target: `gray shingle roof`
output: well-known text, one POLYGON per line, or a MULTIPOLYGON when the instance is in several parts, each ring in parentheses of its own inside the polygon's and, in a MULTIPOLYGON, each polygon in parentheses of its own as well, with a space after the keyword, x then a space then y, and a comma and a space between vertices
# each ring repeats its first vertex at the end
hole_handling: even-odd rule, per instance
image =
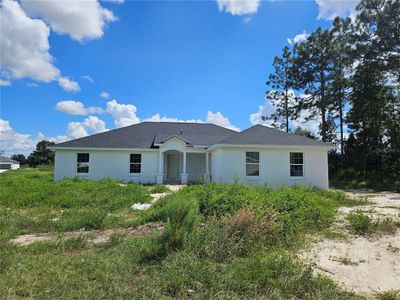
POLYGON ((150 148, 154 147, 154 143, 160 142, 162 140, 174 135, 180 136, 193 145, 203 145, 207 146, 212 145, 235 134, 237 132, 232 130, 212 124, 204 123, 163 122, 143 122, 137 124, 85 137, 57 144, 52 147, 57 148, 57 147, 100 148, 150 148), (181 135, 181 129, 183 132, 181 135))
POLYGON ((217 125, 205 123, 158 122, 143 122, 137 124, 69 141, 57 144, 52 147, 56 148, 60 147, 81 148, 140 148, 149 149, 173 136, 178 136, 191 145, 195 145, 210 146, 215 144, 232 145, 265 145, 298 146, 333 146, 332 144, 320 142, 309 138, 288 133, 275 129, 260 125, 256 125, 241 132, 237 132, 217 125))
POLYGON ((19 164, 19 162, 3 156, 0 156, 0 163, 8 163, 19 164))
POLYGON ((229 137, 218 143, 219 144, 243 145, 247 144, 252 145, 268 145, 291 146, 320 146, 333 147, 333 144, 321 142, 307 137, 297 135, 261 125, 255 125, 241 132, 239 132, 230 137, 229 137))

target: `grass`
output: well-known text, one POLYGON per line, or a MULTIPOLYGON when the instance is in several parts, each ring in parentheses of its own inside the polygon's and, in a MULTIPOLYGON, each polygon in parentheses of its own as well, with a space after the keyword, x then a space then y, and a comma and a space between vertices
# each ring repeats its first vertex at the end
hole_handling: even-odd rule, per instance
POLYGON ((400 290, 389 290, 384 292, 376 293, 376 298, 380 300, 400 300, 400 290))
POLYGON ((211 298, 226 299, 359 299, 356 295, 340 288, 327 278, 313 275, 312 267, 299 260, 296 253, 306 244, 308 235, 328 230, 333 222, 338 206, 358 204, 351 200, 347 199, 343 193, 323 191, 303 187, 271 189, 264 187, 248 187, 240 185, 219 185, 213 184, 189 186, 175 193, 170 193, 148 210, 131 214, 129 207, 132 203, 149 201, 149 191, 147 187, 132 184, 122 187, 116 181, 106 180, 97 182, 74 180, 53 182, 49 171, 25 170, 1 174, 0 205, 0 294, 4 298, 76 299, 133 298, 137 299, 184 298, 207 299, 211 298), (128 237, 115 233, 106 243, 95 245, 86 237, 60 239, 56 242, 43 242, 21 247, 8 243, 8 239, 18 234, 29 232, 63 231, 83 228, 103 228, 150 222, 161 221, 166 225, 164 231, 156 232, 144 237, 128 237))
POLYGON ((350 229, 356 234, 361 235, 369 235, 374 233, 389 234, 394 234, 400 226, 400 222, 394 220, 390 218, 387 218, 374 220, 370 217, 363 212, 365 211, 360 210, 356 210, 348 214, 346 218, 350 225, 350 229))
POLYGON ((0 228, 7 228, 6 232, 2 231, 0 238, 5 235, 9 237, 19 234, 42 232, 62 232, 71 230, 88 229, 101 229, 106 227, 129 226, 136 217, 136 213, 129 208, 133 203, 150 201, 150 195, 146 188, 136 184, 130 184, 124 187, 120 186, 118 181, 106 179, 97 182, 85 180, 71 179, 54 182, 52 171, 24 170, 9 171, 0 175, 0 228))
POLYGON ((333 257, 332 260, 335 261, 336 261, 344 265, 352 266, 356 266, 360 264, 365 262, 365 260, 352 261, 350 258, 346 257, 333 257))

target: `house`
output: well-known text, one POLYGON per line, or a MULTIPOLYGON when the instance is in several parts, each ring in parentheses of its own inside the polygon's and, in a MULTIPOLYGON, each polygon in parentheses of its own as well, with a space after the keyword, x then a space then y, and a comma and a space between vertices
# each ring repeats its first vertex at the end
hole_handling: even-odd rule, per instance
POLYGON ((20 168, 20 164, 19 162, 3 156, 0 156, 0 169, 1 171, 13 169, 18 169, 20 168))
POLYGON ((328 166, 327 153, 329 149, 334 149, 333 145, 260 125, 256 125, 240 132, 235 131, 212 124, 202 123, 154 122, 143 122, 137 124, 57 144, 51 147, 55 152, 55 180, 78 176, 91 179, 113 178, 128 182, 151 183, 184 183, 202 180, 220 183, 236 181, 259 185, 280 185, 303 184, 328 189, 328 166))

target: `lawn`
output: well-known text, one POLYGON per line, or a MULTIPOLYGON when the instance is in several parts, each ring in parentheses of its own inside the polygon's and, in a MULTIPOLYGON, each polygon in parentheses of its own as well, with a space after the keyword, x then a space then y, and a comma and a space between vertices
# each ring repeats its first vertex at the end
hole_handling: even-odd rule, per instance
POLYGON ((305 264, 297 258, 297 252, 307 244, 308 236, 328 229, 333 222, 338 206, 360 204, 345 197, 344 193, 316 190, 304 187, 271 189, 266 187, 257 188, 238 185, 217 185, 213 184, 189 186, 175 193, 168 194, 147 211, 139 212, 132 211, 130 207, 133 203, 150 201, 150 192, 155 188, 132 184, 124 186, 113 180, 92 181, 70 180, 54 182, 50 171, 18 170, 0 174, 0 294, 2 298, 78 299, 121 298, 146 299, 150 298, 239 299, 267 298, 274 299, 354 299, 358 296, 341 289, 328 279, 313 274, 311 266, 305 264), (165 223, 164 230, 155 232, 143 237, 131 237, 115 234, 105 243, 93 244, 88 236, 67 239, 61 237, 55 242, 42 242, 24 246, 10 245, 9 240, 19 234, 53 232, 60 234, 66 231, 130 227, 155 221, 165 223))

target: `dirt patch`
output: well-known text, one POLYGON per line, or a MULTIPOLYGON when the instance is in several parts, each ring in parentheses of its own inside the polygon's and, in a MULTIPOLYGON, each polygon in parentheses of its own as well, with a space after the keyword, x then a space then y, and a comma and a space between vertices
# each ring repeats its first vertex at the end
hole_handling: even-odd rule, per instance
MULTIPOLYGON (((364 296, 369 299, 373 299, 376 293, 391 290, 400 290, 400 229, 393 234, 376 234, 372 236, 357 236, 350 233, 346 230, 346 223, 345 219, 346 215, 355 210, 362 210, 369 216, 374 219, 390 218, 398 221, 400 217, 400 194, 384 192, 372 195, 367 195, 368 199, 373 202, 373 204, 362 206, 350 207, 341 207, 339 209, 336 227, 347 234, 347 239, 343 240, 338 240, 319 237, 315 242, 310 251, 301 254, 302 257, 316 264, 315 271, 329 277, 339 284, 347 289, 364 296)), ((351 197, 366 197, 365 192, 357 193, 355 190, 347 193, 351 197)))
POLYGON ((118 228, 102 230, 81 231, 73 231, 65 232, 59 235, 49 233, 39 234, 32 234, 22 235, 18 236, 10 241, 10 243, 22 246, 31 244, 37 242, 50 241, 50 242, 59 240, 61 238, 77 238, 82 236, 86 236, 90 237, 89 241, 95 244, 103 243, 108 241, 112 234, 121 234, 127 237, 140 236, 144 236, 151 233, 151 232, 163 230, 163 223, 155 223, 157 222, 138 226, 133 228, 118 228))

